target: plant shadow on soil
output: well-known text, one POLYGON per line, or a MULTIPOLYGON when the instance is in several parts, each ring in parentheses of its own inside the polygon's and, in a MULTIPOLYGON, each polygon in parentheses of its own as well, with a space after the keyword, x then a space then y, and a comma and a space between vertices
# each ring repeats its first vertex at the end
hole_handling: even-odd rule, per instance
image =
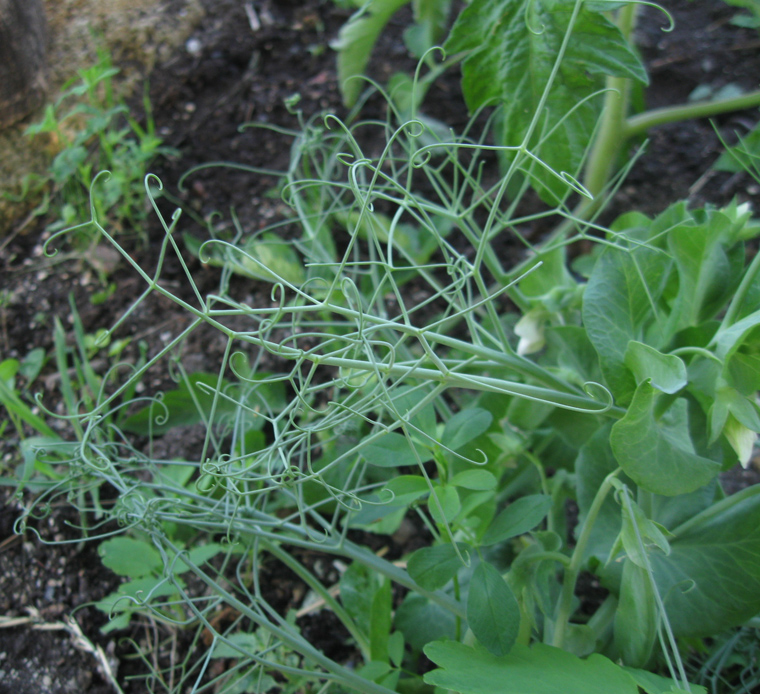
MULTIPOLYGON (((295 92, 301 95, 299 106, 307 116, 326 109, 341 113, 334 53, 327 46, 349 14, 321 0, 257 3, 262 26, 254 32, 240 0, 204 0, 205 16, 193 35, 192 53, 183 48, 149 76, 156 127, 167 145, 181 149, 182 159, 162 163, 157 173, 172 194, 200 218, 219 210, 227 220, 233 207, 246 232, 256 231, 281 213, 282 203, 267 196, 277 180, 220 168, 206 169, 191 178, 185 193, 175 188, 180 175, 196 164, 222 160, 279 170, 287 168, 291 139, 262 129, 240 132, 237 127, 246 120, 293 128, 298 124, 283 102, 295 92)), ((150 625, 139 625, 123 634, 103 636, 99 631, 106 617, 87 604, 102 598, 117 587, 120 579, 101 565, 94 544, 40 545, 31 534, 15 536, 12 528, 19 509, 8 489, 0 489, 0 614, 30 621, 0 629, 0 694, 61 694, 71 692, 98 694, 114 691, 96 657, 65 628, 64 618, 73 614, 91 645, 100 646, 126 694, 146 691, 144 682, 124 679, 141 671, 141 662, 127 659, 133 647, 122 639, 125 635, 140 643, 156 637, 150 625)), ((68 295, 72 292, 87 332, 111 324, 142 291, 138 278, 120 265, 107 278, 118 288, 106 302, 94 306, 87 298, 100 287, 95 272, 77 259, 48 267, 41 253, 42 225, 13 238, 0 257, 4 301, 0 307, 0 338, 4 357, 21 358, 36 346, 51 351, 53 316, 71 327, 68 295)), ((707 84, 716 91, 730 82, 754 89, 760 65, 757 35, 728 25, 736 10, 717 0, 678 1, 673 8, 677 27, 671 34, 663 34, 664 16, 646 7, 638 31, 640 48, 648 61, 652 85, 646 95, 651 107, 685 99, 698 85, 707 84)), ((759 206, 760 190, 745 174, 706 173, 722 149, 710 123, 699 121, 660 128, 651 133, 648 148, 613 201, 611 214, 636 209, 653 215, 677 199, 724 204, 736 195, 759 206)), ((133 346, 144 340, 152 357, 186 324, 187 316, 170 302, 155 295, 141 305, 117 337, 130 337, 133 346)), ((394 19, 375 55, 373 75, 384 82, 396 69, 411 70, 414 66, 399 38, 404 17, 394 19)), ((426 108, 456 128, 467 122, 455 75, 431 89, 426 108)), ((304 620, 302 627, 312 641, 338 659, 351 652, 346 637, 326 613, 317 613, 304 620)), ((188 372, 217 361, 226 346, 221 338, 198 330, 184 349, 188 372)), ((287 569, 274 563, 267 578, 278 594, 270 596, 285 611, 303 590, 287 569)), ((76 539, 75 518, 64 508, 55 508, 39 526, 45 539, 76 539)), ((189 266, 202 292, 216 290, 219 272, 190 258, 189 266)), ((716 120, 723 135, 730 142, 757 114, 732 114, 716 120)), ((236 277, 232 287, 250 302, 268 301, 269 287, 236 277)), ((155 219, 149 228, 150 248, 134 250, 134 257, 149 266, 164 233, 155 219)), ((8 435, 1 445, 4 464, 17 460, 18 440, 8 435)), ((56 397, 55 373, 43 372, 44 399, 50 406, 56 397)), ((146 386, 153 391, 173 385, 163 373, 148 373, 146 386)), ((180 266, 169 262, 164 279, 183 292, 180 266)), ((389 549, 396 557, 413 549, 405 538, 388 538, 389 549)), ((752 469, 730 481, 736 489, 759 480, 752 469)), ((177 456, 192 436, 164 442, 177 456)), ((501 249, 517 256, 520 247, 516 244, 501 249)))

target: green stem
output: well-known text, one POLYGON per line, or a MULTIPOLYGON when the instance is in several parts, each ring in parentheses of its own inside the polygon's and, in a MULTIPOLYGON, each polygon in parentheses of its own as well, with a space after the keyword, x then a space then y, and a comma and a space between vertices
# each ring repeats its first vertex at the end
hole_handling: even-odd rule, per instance
POLYGON ((566 568, 563 581, 562 591, 558 605, 556 620, 552 643, 555 647, 564 648, 569 621, 571 614, 575 588, 591 533, 592 529, 606 497, 612 487, 612 480, 622 471, 619 469, 607 475, 599 489, 584 521, 581 532, 571 558, 569 566, 566 568))
POLYGON ((267 541, 262 543, 266 550, 275 556, 297 574, 312 590, 319 595, 326 605, 340 620, 354 639, 359 647, 366 662, 370 662, 370 645, 366 638, 357 627, 353 619, 333 596, 312 573, 290 554, 282 549, 275 543, 267 541))
POLYGON ((691 104, 686 104, 653 110, 628 118, 621 136, 626 139, 642 134, 653 127, 669 123, 714 116, 727 112, 738 111, 760 106, 760 89, 741 96, 691 104))
POLYGON ((611 173, 621 148, 625 141, 624 133, 626 126, 625 116, 628 108, 630 84, 629 79, 618 77, 608 77, 606 81, 606 91, 601 125, 589 155, 583 184, 594 197, 594 202, 602 200, 600 196, 610 178, 611 173))
MULTIPOLYGON (((606 92, 600 129, 595 138, 587 164, 584 185, 596 200, 604 189, 609 179, 620 150, 626 139, 623 133, 626 126, 626 116, 628 111, 630 87, 630 78, 608 76, 606 80, 606 92)), ((638 4, 629 2, 618 11, 616 22, 626 40, 630 37, 636 22, 638 4)))

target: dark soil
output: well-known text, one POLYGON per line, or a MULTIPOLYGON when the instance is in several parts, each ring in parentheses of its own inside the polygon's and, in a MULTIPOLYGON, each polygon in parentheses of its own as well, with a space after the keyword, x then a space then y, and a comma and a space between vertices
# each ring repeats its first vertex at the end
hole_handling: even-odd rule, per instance
MULTIPOLYGON (((292 138, 261 129, 238 131, 239 124, 248 121, 295 128, 299 123, 283 102, 296 91, 302 96, 299 106, 307 118, 325 109, 342 113, 335 70, 335 55, 327 46, 349 14, 325 0, 266 0, 255 3, 261 26, 254 32, 241 0, 204 0, 206 16, 188 45, 148 76, 157 129, 168 145, 181 149, 182 158, 162 163, 157 172, 169 190, 187 209, 183 229, 202 233, 190 216, 202 219, 219 210, 228 226, 233 207, 245 232, 256 231, 280 213, 281 203, 266 196, 276 182, 274 177, 251 175, 223 168, 205 169, 189 178, 185 192, 178 189, 179 176, 194 165, 224 160, 281 171, 287 167, 292 138)), ((15 535, 12 526, 20 510, 8 491, 0 490, 0 612, 7 621, 0 624, 0 694, 112 693, 105 664, 112 668, 125 692, 144 692, 140 683, 127 684, 123 674, 139 671, 139 664, 125 659, 130 649, 118 637, 99 633, 106 618, 89 604, 109 594, 120 579, 102 566, 93 545, 76 543, 45 545, 31 534, 15 535), (83 629, 82 639, 64 619, 72 616, 83 629)), ((22 358, 36 347, 52 350, 52 323, 57 317, 70 331, 72 314, 68 297, 71 292, 87 332, 110 325, 142 291, 141 281, 122 264, 108 275, 118 290, 104 303, 93 306, 88 297, 101 286, 91 266, 73 258, 52 266, 42 255, 42 224, 11 239, 0 253, 0 282, 4 297, 0 305, 0 347, 3 358, 22 358)), ((637 34, 653 82, 645 97, 651 107, 682 101, 701 84, 717 90, 732 82, 746 89, 756 88, 760 65, 757 34, 728 24, 736 10, 717 0, 678 1, 673 8, 677 28, 668 35, 661 31, 665 18, 646 7, 637 34)), ((760 204, 760 189, 746 175, 711 172, 710 167, 722 149, 710 122, 698 121, 654 129, 646 150, 612 204, 614 214, 634 208, 654 215, 679 198, 725 205, 734 196, 760 204)), ((187 316, 167 300, 152 295, 124 327, 119 337, 131 337, 133 350, 143 340, 152 356, 187 324, 187 316)), ((383 80, 394 70, 414 67, 399 38, 404 22, 400 14, 376 51, 375 76, 383 80)), ((454 76, 431 90, 426 109, 456 126, 467 121, 454 76)), ((312 614, 303 620, 304 633, 335 656, 347 639, 328 618, 312 614)), ((200 369, 225 349, 220 337, 198 332, 186 349, 188 370, 200 369)), ((76 520, 63 506, 38 525, 45 541, 76 540, 76 520)), ((724 137, 731 142, 755 122, 756 111, 715 119, 724 137)), ((272 576, 284 610, 300 590, 294 577, 275 563, 272 576)), ((216 289, 219 273, 190 258, 190 268, 202 292, 216 289)), ((155 219, 150 226, 150 249, 134 248, 136 260, 149 265, 164 232, 155 219)), ((18 462, 18 441, 9 425, 2 440, 2 464, 11 468, 18 462)), ((44 402, 56 402, 57 385, 52 361, 42 376, 44 402)), ((247 281, 242 289, 256 301, 268 301, 269 288, 247 281)), ((176 262, 163 276, 180 292, 184 283, 176 262)), ((165 374, 148 374, 148 388, 164 386, 165 374)), ((391 548, 400 555, 405 545, 391 548)))

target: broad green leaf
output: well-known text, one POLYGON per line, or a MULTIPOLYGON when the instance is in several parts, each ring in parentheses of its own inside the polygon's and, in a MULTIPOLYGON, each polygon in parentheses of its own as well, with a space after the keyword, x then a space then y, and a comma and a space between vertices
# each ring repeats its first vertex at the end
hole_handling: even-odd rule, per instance
POLYGON ((229 267, 236 274, 267 282, 278 282, 282 280, 297 287, 306 281, 306 273, 302 261, 292 242, 284 240, 272 233, 267 233, 260 236, 251 236, 238 246, 234 247, 228 244, 211 241, 204 244, 187 233, 183 237, 189 251, 211 266, 229 267))
POLYGON ((163 561, 157 549, 149 542, 126 537, 116 537, 104 541, 98 545, 98 553, 104 565, 118 575, 134 578, 140 578, 159 572, 163 569, 163 561))
POLYGON ((663 598, 668 617, 676 635, 688 637, 705 637, 743 623, 760 612, 760 485, 755 485, 722 500, 672 531, 676 537, 670 541, 671 551, 669 555, 653 554, 650 558, 659 592, 663 598))
POLYGON ((590 381, 601 382, 601 373, 599 365, 599 357, 593 346, 585 329, 580 326, 547 326, 544 332, 547 343, 547 360, 557 364, 565 371, 566 377, 570 382, 580 386, 590 381))
MULTIPOLYGON (((522 145, 549 81, 575 5, 573 0, 474 0, 460 14, 443 48, 450 54, 468 51, 462 67, 462 87, 468 107, 473 111, 484 105, 499 103, 503 108, 499 126, 501 143, 510 146, 522 145)), ((601 99, 586 100, 603 86, 603 75, 629 77, 647 83, 647 77, 643 66, 618 29, 600 13, 582 7, 572 28, 572 36, 549 93, 549 99, 543 112, 539 114, 540 124, 528 145, 557 174, 565 172, 576 176, 587 150, 601 105, 601 99), (550 131, 550 136, 539 146, 540 135, 550 131)), ((545 199, 552 202, 568 193, 568 185, 537 165, 534 172, 540 183, 537 188, 545 199)))
POLYGON ((438 485, 434 485, 433 490, 428 500, 428 508, 433 519, 438 523, 443 525, 453 520, 459 513, 461 509, 461 504, 458 492, 456 487, 448 485, 444 486, 438 485))
POLYGON ((487 491, 495 488, 497 483, 496 477, 490 471, 479 469, 469 469, 456 474, 451 480, 452 485, 475 491, 487 491))
POLYGON ((467 602, 467 620, 470 628, 477 639, 492 655, 503 656, 509 653, 516 640, 520 625, 520 610, 516 599, 510 588, 497 569, 487 562, 483 561, 477 565, 471 577, 467 602))
POLYGON ((721 360, 726 361, 732 357, 743 343, 748 336, 760 325, 760 310, 756 310, 730 326, 721 326, 711 341, 710 346, 715 348, 715 354, 721 360))
POLYGON ((734 223, 729 217, 716 210, 696 210, 690 213, 691 219, 669 230, 667 238, 669 251, 676 261, 679 280, 677 299, 673 308, 675 329, 698 325, 715 316, 728 300, 738 285, 741 278, 744 256, 742 245, 734 245, 736 235, 742 225, 734 223))
POLYGON ((622 578, 618 604, 614 620, 614 638, 616 646, 621 655, 623 663, 632 667, 644 667, 649 659, 657 637, 658 623, 658 609, 653 590, 653 586, 647 571, 630 560, 626 560, 623 567, 622 578))
POLYGON ((625 365, 625 356, 630 340, 642 342, 656 348, 661 347, 662 337, 652 333, 650 326, 654 323, 654 316, 667 279, 671 262, 664 253, 656 249, 639 247, 630 252, 609 248, 599 258, 584 293, 582 314, 589 338, 599 355, 600 364, 606 383, 617 401, 625 403, 631 396, 636 386, 635 380, 625 365))
POLYGON ((46 352, 44 348, 34 348, 23 358, 19 366, 19 374, 25 378, 28 384, 32 383, 37 377, 45 364, 46 358, 46 352))
MULTIPOLYGON (((685 690, 679 689, 679 684, 671 678, 664 677, 645 670, 629 667, 622 668, 633 677, 639 687, 647 694, 672 694, 685 690)), ((690 683, 690 690, 691 694, 707 694, 707 689, 702 686, 690 683)))
MULTIPOLYGON (((429 493, 430 489, 428 481, 420 475, 401 475, 390 480, 383 489, 391 492, 393 496, 389 503, 395 506, 400 505, 407 505, 413 502, 419 498, 429 493)), ((380 493, 380 497, 389 497, 387 493, 380 493)))
POLYGON ((452 450, 456 451, 486 431, 490 426, 492 419, 491 413, 481 408, 467 408, 454 415, 446 422, 441 441, 442 445, 452 450))
POLYGON ((457 631, 457 619, 452 612, 416 593, 410 592, 396 611, 394 617, 394 626, 403 633, 405 639, 412 649, 418 652, 428 643, 442 637, 455 638, 457 631))
POLYGON ((633 374, 637 384, 649 379, 653 387, 665 393, 674 394, 687 385, 687 373, 685 363, 677 356, 664 354, 646 344, 632 340, 628 345, 623 361, 633 374))
POLYGON ((362 81, 356 77, 363 74, 377 39, 384 27, 396 11, 411 0, 372 0, 361 10, 356 13, 341 27, 337 40, 332 43, 332 48, 338 51, 338 80, 343 96, 343 103, 349 107, 354 105, 362 89, 362 81))
POLYGON ((694 453, 688 426, 687 403, 684 399, 677 399, 665 414, 658 418, 655 417, 655 404, 660 393, 645 381, 637 388, 633 399, 624 417, 612 427, 610 443, 616 459, 628 476, 639 486, 649 491, 667 496, 689 493, 710 482, 720 471, 720 464, 694 453))
POLYGON ((440 668, 426 674, 423 679, 429 684, 464 694, 578 694, 638 694, 636 683, 629 674, 604 656, 593 654, 588 659, 582 659, 563 650, 539 643, 532 646, 516 645, 507 656, 495 656, 479 646, 471 647, 449 640, 430 643, 424 649, 425 654, 440 668))
MULTIPOLYGON (((442 588, 452 579, 463 565, 460 557, 452 544, 448 543, 431 547, 424 547, 414 552, 410 557, 407 564, 407 571, 417 584, 425 590, 432 591, 442 588)), ((462 556, 467 556, 468 550, 467 546, 459 543, 459 551, 462 556)))
POLYGON ((416 445, 417 456, 412 448, 413 444, 403 435, 395 432, 390 432, 362 448, 362 454, 368 463, 381 467, 394 467, 417 466, 419 462, 426 462, 432 458, 432 452, 428 449, 416 445))
POLYGON ((556 291, 558 287, 565 285, 576 285, 575 281, 570 274, 567 267, 566 246, 561 246, 552 250, 537 254, 531 266, 533 270, 518 283, 519 290, 527 298, 538 298, 556 291))
POLYGON ((407 506, 388 502, 386 495, 380 496, 372 494, 371 495, 359 497, 362 504, 360 509, 351 513, 350 527, 368 530, 375 534, 394 534, 400 526, 407 511, 407 506))
POLYGON ((523 496, 512 503, 496 517, 482 538, 481 545, 488 546, 521 535, 533 529, 545 518, 551 507, 551 497, 541 494, 523 496))

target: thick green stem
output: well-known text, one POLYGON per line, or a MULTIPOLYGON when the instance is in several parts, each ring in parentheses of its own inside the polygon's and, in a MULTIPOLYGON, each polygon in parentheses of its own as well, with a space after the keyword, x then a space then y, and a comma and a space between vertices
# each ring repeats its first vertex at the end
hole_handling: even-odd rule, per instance
POLYGON ((559 600, 552 643, 555 647, 564 648, 567 630, 572 610, 572 606, 577 580, 594 524, 606 497, 613 485, 612 480, 622 471, 618 469, 607 476, 599 488, 592 504, 584 521, 581 532, 571 558, 569 566, 565 570, 561 595, 559 600))
POLYGON ((625 139, 623 135, 626 125, 625 118, 629 101, 628 96, 630 86, 628 78, 608 77, 606 83, 607 91, 603 108, 603 119, 589 156, 583 183, 586 188, 594 197, 598 207, 600 196, 610 178, 613 168, 625 139))
POLYGON ((653 110, 628 118, 621 136, 626 139, 642 134, 653 127, 669 123, 693 119, 710 117, 729 112, 738 111, 760 106, 760 89, 741 96, 705 102, 668 107, 653 110))
MULTIPOLYGON (((626 138, 623 134, 625 128, 629 102, 630 82, 629 78, 609 76, 606 81, 606 92, 601 125, 595 139, 588 159, 584 181, 585 188, 597 199, 609 180, 613 167, 626 138)), ((627 40, 630 36, 635 25, 638 7, 637 3, 628 3, 619 10, 615 22, 627 40)))

